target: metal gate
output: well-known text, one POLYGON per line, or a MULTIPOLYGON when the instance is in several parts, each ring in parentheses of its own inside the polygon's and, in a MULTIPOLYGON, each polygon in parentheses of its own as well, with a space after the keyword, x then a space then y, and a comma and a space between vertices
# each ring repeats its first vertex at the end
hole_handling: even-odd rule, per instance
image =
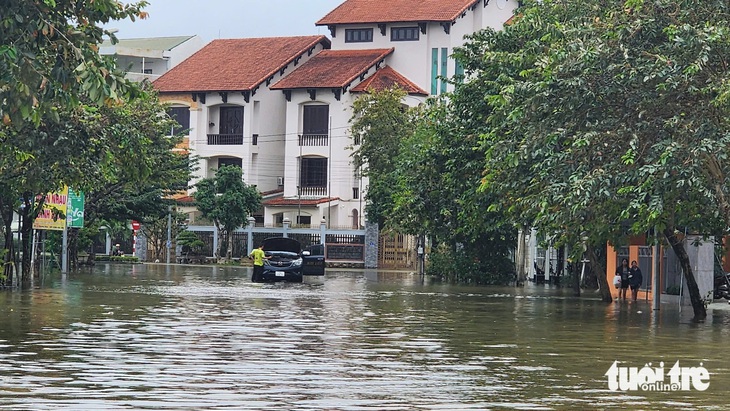
POLYGON ((413 236, 394 233, 389 233, 381 232, 379 237, 378 254, 378 267, 385 269, 416 269, 416 238, 413 236))

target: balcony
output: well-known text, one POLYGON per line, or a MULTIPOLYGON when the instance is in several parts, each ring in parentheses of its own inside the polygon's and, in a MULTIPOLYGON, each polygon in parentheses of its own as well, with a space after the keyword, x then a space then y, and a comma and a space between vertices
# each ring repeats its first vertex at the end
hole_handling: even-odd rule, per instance
POLYGON ((314 186, 310 187, 298 187, 300 196, 305 196, 322 197, 327 195, 327 187, 319 187, 314 186))
POLYGON ((299 146, 315 146, 324 147, 328 146, 328 134, 305 134, 303 135, 299 135, 299 146))
POLYGON ((239 134, 207 134, 207 145, 243 145, 243 135, 239 134))
POLYGON ((136 82, 141 82, 145 80, 152 81, 153 81, 160 77, 162 75, 151 74, 132 72, 128 72, 126 73, 125 74, 125 78, 131 81, 136 82))

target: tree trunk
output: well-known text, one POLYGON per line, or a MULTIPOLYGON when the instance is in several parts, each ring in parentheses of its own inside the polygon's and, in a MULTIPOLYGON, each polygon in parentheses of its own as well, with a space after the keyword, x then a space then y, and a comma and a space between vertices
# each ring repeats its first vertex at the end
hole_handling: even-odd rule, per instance
POLYGON ((4 254, 3 257, 3 265, 4 285, 9 286, 13 284, 13 280, 14 266, 15 262, 14 259, 13 236, 12 231, 9 224, 6 225, 4 242, 6 247, 2 250, 4 254))
POLYGON ((21 238, 22 240, 20 245, 22 266, 21 275, 23 287, 30 287, 32 284, 32 278, 33 272, 31 264, 31 257, 32 223, 26 212, 21 215, 21 238))
POLYGON ((217 229, 215 234, 217 235, 217 245, 215 250, 214 251, 214 257, 216 262, 219 263, 221 262, 221 249, 222 243, 221 239, 223 238, 225 234, 221 228, 219 227, 217 223, 216 222, 216 227, 217 229))
POLYGON ((690 297, 692 307, 694 313, 693 322, 702 322, 706 319, 707 315, 706 309, 691 267, 691 263, 688 255, 684 247, 683 241, 679 239, 675 233, 674 227, 668 227, 664 229, 663 233, 679 260, 682 267, 690 297))
POLYGON ((606 275, 606 265, 604 260, 598 257, 594 249, 589 245, 587 248, 587 253, 591 262, 591 266, 597 278, 598 285, 602 301, 609 303, 613 301, 606 275))
POLYGON ((233 230, 227 230, 226 237, 227 245, 226 258, 226 262, 228 263, 232 261, 233 245, 233 230))
POLYGON ((572 283, 573 295, 576 297, 580 297, 581 293, 581 275, 583 267, 583 263, 581 262, 576 263, 572 263, 567 266, 570 268, 570 274, 572 279, 572 283))

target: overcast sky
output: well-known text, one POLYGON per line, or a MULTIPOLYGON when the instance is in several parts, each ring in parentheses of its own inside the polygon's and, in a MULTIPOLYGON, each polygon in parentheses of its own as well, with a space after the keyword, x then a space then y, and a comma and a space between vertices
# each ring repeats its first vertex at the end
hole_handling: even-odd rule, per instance
MULTIPOLYGON (((116 34, 119 39, 187 35, 198 35, 206 42, 214 39, 225 38, 262 37, 321 34, 330 36, 327 28, 315 26, 315 22, 320 19, 345 0, 148 0, 149 4, 145 9, 150 15, 144 20, 111 22, 105 27, 120 29, 116 34)), ((135 2, 126 0, 125 3, 135 2)))

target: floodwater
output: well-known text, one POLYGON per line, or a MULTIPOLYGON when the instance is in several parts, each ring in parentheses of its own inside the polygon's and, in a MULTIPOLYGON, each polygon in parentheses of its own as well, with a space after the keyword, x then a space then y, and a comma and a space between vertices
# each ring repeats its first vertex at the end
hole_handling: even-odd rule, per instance
POLYGON ((424 284, 420 277, 412 274, 330 270, 325 278, 307 278, 303 284, 251 284, 249 269, 153 265, 101 265, 88 272, 47 276, 35 290, 1 292, 0 339, 0 410, 143 410, 152 409, 185 410, 342 410, 629 409, 726 409, 730 380, 730 311, 712 310, 706 324, 690 323, 691 312, 667 305, 652 313, 650 302, 603 304, 593 294, 573 299, 568 291, 533 285, 515 289, 424 284), (606 373, 617 359, 620 367, 664 366, 663 382, 670 383, 669 370, 678 360, 681 367, 704 367, 709 373, 709 388, 610 391, 606 373))

